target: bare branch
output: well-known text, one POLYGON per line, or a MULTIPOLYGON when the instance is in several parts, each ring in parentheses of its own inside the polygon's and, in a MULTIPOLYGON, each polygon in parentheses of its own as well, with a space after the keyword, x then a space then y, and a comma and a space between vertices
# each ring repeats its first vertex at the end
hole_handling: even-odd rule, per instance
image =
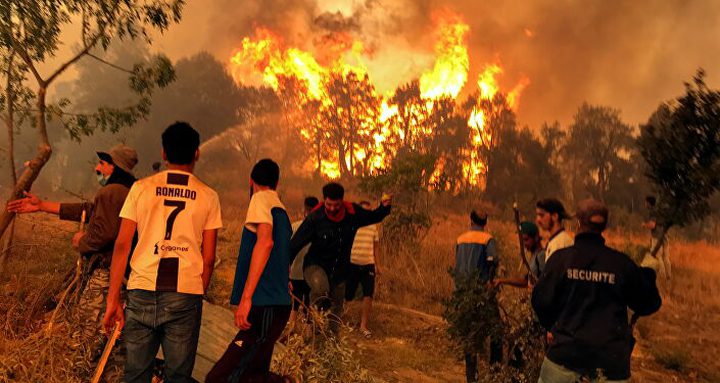
POLYGON ((115 69, 129 74, 133 74, 134 73, 130 70, 126 69, 101 58, 91 53, 87 53, 88 56, 115 69))

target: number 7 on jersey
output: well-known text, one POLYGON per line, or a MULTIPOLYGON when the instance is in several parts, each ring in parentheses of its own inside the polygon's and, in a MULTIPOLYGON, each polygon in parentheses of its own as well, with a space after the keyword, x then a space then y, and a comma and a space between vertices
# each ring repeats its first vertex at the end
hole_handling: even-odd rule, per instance
POLYGON ((166 225, 165 240, 170 240, 172 236, 172 233, 175 221, 178 215, 181 211, 185 209, 186 205, 186 201, 168 200, 164 200, 164 206, 174 207, 174 208, 167 218, 166 225))

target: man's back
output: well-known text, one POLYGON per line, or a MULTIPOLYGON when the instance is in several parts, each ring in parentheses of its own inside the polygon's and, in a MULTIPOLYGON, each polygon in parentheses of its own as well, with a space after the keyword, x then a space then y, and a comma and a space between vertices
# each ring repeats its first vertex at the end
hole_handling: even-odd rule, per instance
POLYGON ((290 241, 292 234, 292 228, 285 208, 275 190, 266 190, 256 193, 252 196, 242 234, 234 284, 231 299, 231 304, 239 304, 248 276, 253 252, 258 239, 257 228, 259 224, 268 224, 272 226, 272 234, 273 246, 261 277, 256 287, 252 300, 253 306, 290 305, 291 301, 288 289, 290 260, 290 241))
POLYGON ((640 315, 649 315, 660 308, 660 299, 652 271, 639 268, 626 255, 606 247, 600 234, 584 233, 578 235, 573 246, 560 250, 546 263, 545 272, 533 290, 532 303, 542 325, 553 333, 553 341, 550 345, 547 356, 550 360, 573 370, 593 374, 597 368, 602 368, 609 379, 626 379, 629 375, 629 360, 633 341, 627 318, 628 307, 640 315))
POLYGON ((137 222, 138 242, 130 263, 132 269, 128 283, 128 289, 139 289, 153 291, 168 291, 195 294, 204 294, 202 281, 203 263, 201 251, 202 235, 204 230, 218 229, 222 226, 218 196, 214 191, 190 173, 174 170, 159 173, 136 182, 128 195, 121 217, 130 219, 137 222))
POLYGON ((458 236, 456 247, 456 262, 454 270, 456 278, 472 275, 479 272, 483 280, 489 280, 494 277, 494 267, 498 261, 495 256, 495 247, 493 237, 488 233, 478 228, 474 228, 458 236))

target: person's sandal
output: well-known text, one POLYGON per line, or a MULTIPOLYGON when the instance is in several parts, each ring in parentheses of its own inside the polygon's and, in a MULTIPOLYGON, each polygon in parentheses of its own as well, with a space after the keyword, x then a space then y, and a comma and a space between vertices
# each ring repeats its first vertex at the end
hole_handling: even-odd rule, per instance
POLYGON ((367 329, 363 329, 362 331, 361 329, 361 333, 366 339, 370 339, 372 337, 372 333, 371 331, 367 329))

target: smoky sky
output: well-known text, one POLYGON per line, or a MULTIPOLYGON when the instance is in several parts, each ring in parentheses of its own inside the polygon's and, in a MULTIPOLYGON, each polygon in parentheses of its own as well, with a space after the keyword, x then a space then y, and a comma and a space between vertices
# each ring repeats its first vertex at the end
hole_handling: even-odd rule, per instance
POLYGON ((519 121, 534 128, 546 121, 570 122, 575 111, 583 101, 619 108, 625 121, 635 124, 644 122, 660 102, 679 96, 683 91, 683 83, 690 80, 699 66, 707 70, 709 85, 720 84, 720 1, 676 0, 621 1, 611 0, 442 1, 378 0, 363 1, 277 0, 232 1, 228 0, 190 0, 187 6, 181 24, 173 27, 156 41, 158 48, 177 58, 205 49, 225 63, 244 37, 252 36, 255 26, 267 27, 281 36, 286 44, 312 50, 313 41, 331 32, 346 32, 364 42, 370 58, 368 65, 371 76, 381 90, 387 90, 411 80, 432 67, 435 20, 439 13, 452 12, 459 15, 470 27, 468 39, 471 62, 470 75, 463 95, 469 94, 484 64, 499 62, 506 71, 499 79, 504 89, 509 89, 523 77, 529 78, 530 84, 522 95, 518 112, 519 121))

